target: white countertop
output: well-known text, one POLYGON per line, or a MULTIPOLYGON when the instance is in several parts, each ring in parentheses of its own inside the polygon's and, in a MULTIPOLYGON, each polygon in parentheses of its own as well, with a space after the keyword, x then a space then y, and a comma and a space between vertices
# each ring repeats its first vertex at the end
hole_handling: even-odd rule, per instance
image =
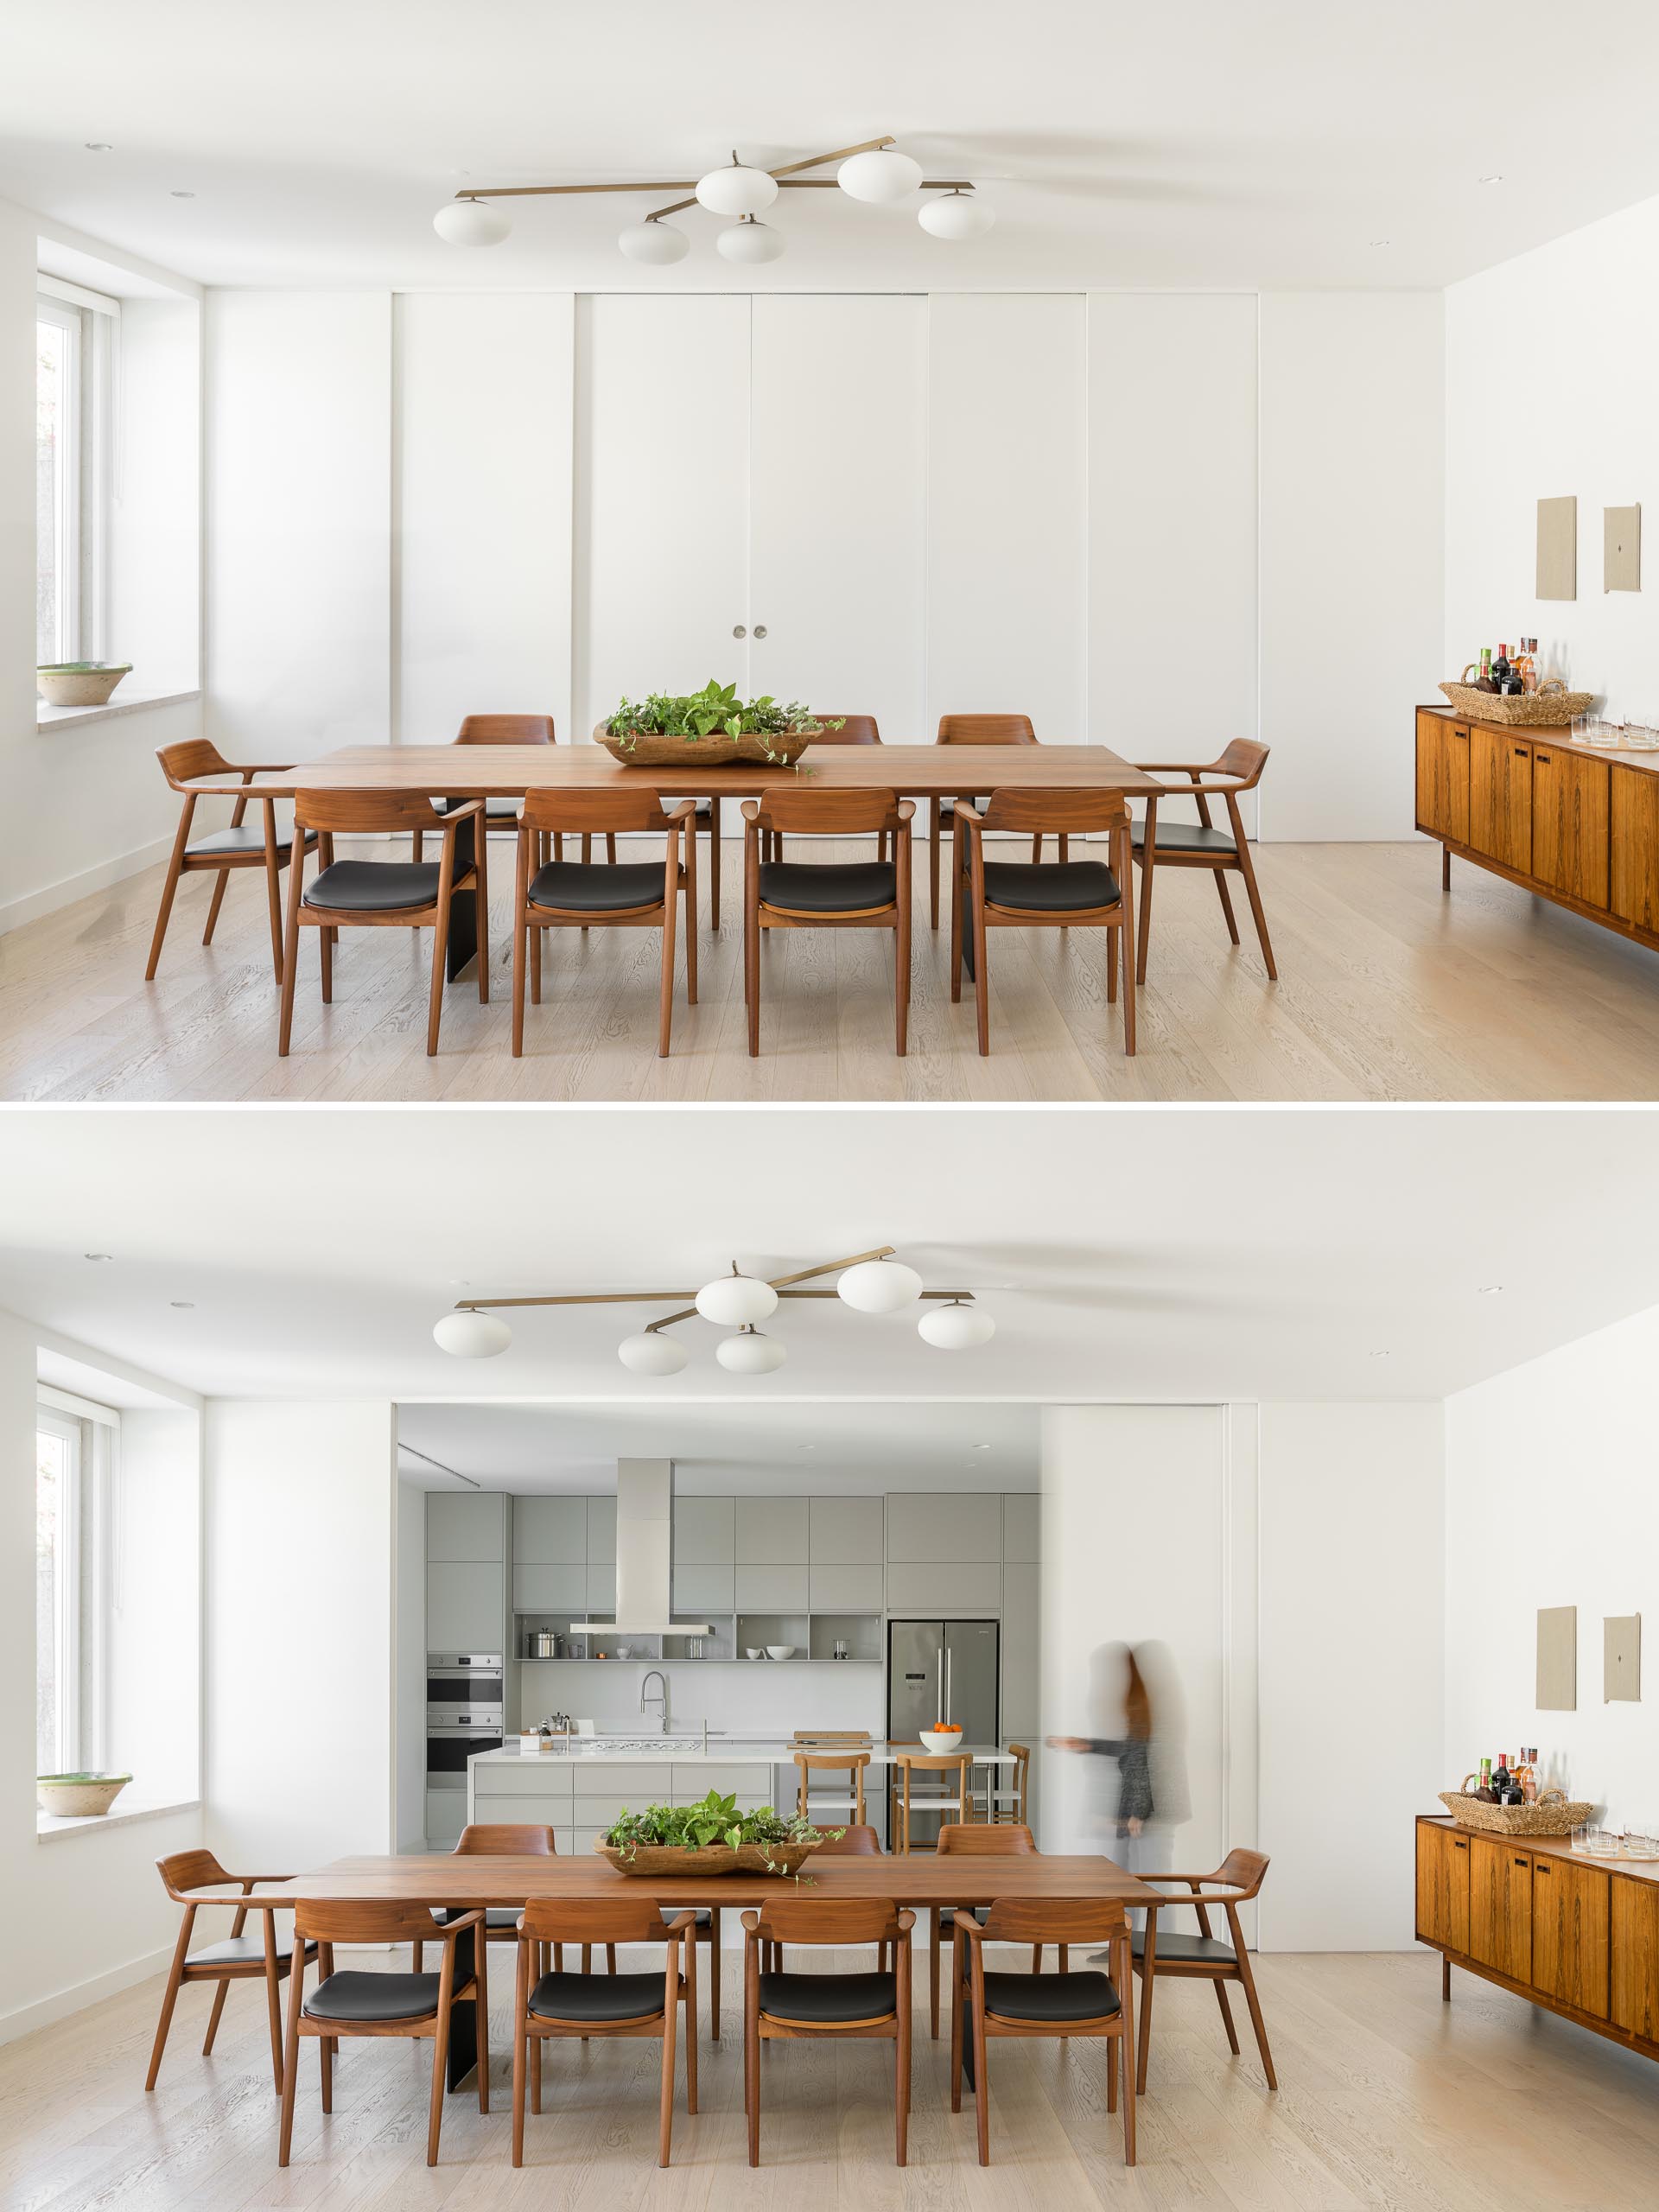
MULTIPOLYGON (((775 1767, 792 1767, 794 1751, 786 1738, 738 1735, 709 1736, 706 1751, 701 1732, 639 1739, 624 1748, 610 1747, 595 1739, 575 1738, 549 1752, 521 1752, 515 1740, 499 1751, 474 1754, 468 1766, 520 1760, 556 1769, 575 1764, 636 1764, 656 1761, 682 1764, 766 1764, 775 1767)), ((993 1745, 963 1744, 960 1748, 977 1763, 1011 1764, 1013 1755, 993 1745)), ((871 1766, 885 1768, 894 1764, 895 1748, 882 1742, 868 1746, 871 1766)))

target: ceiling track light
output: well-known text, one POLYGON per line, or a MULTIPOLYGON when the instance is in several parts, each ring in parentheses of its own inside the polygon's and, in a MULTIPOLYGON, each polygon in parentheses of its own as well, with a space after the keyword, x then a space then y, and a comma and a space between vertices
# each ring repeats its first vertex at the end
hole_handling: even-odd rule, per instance
POLYGON ((864 1315, 887 1316, 921 1301, 937 1301, 943 1310, 925 1315, 918 1328, 923 1340, 939 1350, 977 1349, 995 1335, 995 1322, 976 1305, 971 1290, 926 1288, 920 1275, 897 1259, 893 1247, 885 1246, 768 1279, 744 1273, 736 1264, 696 1291, 601 1292, 526 1295, 463 1300, 435 1323, 432 1334, 439 1347, 456 1357, 482 1358, 504 1353, 512 1343, 512 1329, 499 1316, 499 1308, 645 1303, 676 1306, 619 1343, 617 1358, 631 1372, 656 1379, 678 1374, 689 1362, 684 1344, 664 1332, 695 1318, 736 1332, 716 1346, 716 1359, 729 1372, 754 1375, 774 1372, 786 1359, 786 1346, 757 1329, 786 1300, 833 1300, 864 1315), (820 1287, 817 1279, 834 1274, 834 1287, 820 1287))
POLYGON ((662 219, 696 207, 735 219, 716 237, 716 250, 728 261, 747 265, 771 262, 786 249, 780 233, 757 220, 787 190, 830 188, 866 205, 894 205, 921 191, 943 194, 918 209, 918 220, 932 237, 952 242, 982 237, 995 223, 995 212, 974 197, 969 180, 926 178, 918 162, 899 151, 891 136, 882 137, 766 169, 747 164, 732 149, 729 162, 696 179, 465 188, 438 211, 433 226, 448 244, 476 248, 499 244, 510 234, 510 217, 493 202, 516 197, 587 195, 608 193, 685 194, 620 232, 617 245, 626 257, 645 266, 669 266, 685 257, 690 240, 662 219), (833 166, 830 177, 804 173, 833 166))

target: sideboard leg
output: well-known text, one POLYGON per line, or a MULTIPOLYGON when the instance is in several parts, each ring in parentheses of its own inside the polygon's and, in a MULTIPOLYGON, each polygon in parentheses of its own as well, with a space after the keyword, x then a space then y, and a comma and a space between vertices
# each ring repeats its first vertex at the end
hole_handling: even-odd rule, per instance
POLYGON ((1451 856, 1449 846, 1442 845, 1442 886, 1443 893, 1449 893, 1450 886, 1450 868, 1451 856))
POLYGON ((1451 1992, 1451 1967, 1449 1956, 1442 1954, 1442 2000, 1449 2003, 1451 1992))

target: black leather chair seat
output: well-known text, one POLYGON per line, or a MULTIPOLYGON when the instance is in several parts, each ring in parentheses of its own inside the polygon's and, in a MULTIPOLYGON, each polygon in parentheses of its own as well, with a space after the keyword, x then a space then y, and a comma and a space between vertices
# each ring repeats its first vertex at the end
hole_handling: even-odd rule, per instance
MULTIPOLYGON (((490 1930, 516 1929, 522 1910, 515 1907, 487 1908, 486 1914, 486 1929, 490 1930)), ((464 1916, 461 1908, 431 1907, 430 1911, 434 1921, 442 1925, 464 1916)))
MULTIPOLYGON (((1230 1967, 1236 1963, 1236 1954, 1230 1946, 1217 1939, 1197 1934, 1160 1930, 1157 1938, 1154 1972, 1157 1965, 1179 1962, 1230 1967)), ((1131 1931, 1131 1955, 1138 1961, 1144 1955, 1144 1933, 1139 1930, 1131 1931)))
POLYGON ((810 2025, 829 2025, 891 2017, 896 2009, 896 1975, 877 1972, 852 1974, 783 1973, 762 1974, 760 1979, 760 2009, 776 2020, 810 2025))
POLYGON ((760 896, 764 904, 791 912, 833 915, 893 906, 897 899, 897 871, 893 862, 871 861, 826 864, 781 862, 764 864, 760 870, 760 896))
POLYGON ((660 2015, 664 2009, 664 1976, 663 1973, 605 1974, 555 1972, 541 1977, 529 2000, 529 2011, 541 2017, 557 2020, 610 2024, 660 2015))
POLYGON ((1119 1996, 1109 1975, 1090 1971, 1044 1975, 987 1972, 984 1976, 985 2010, 999 2018, 1035 2023, 1058 2023, 1101 2019, 1116 2015, 1122 2008, 1119 1996))
POLYGON ((624 912, 663 903, 665 868, 661 860, 653 862, 608 864, 554 861, 537 872, 528 889, 531 904, 567 912, 601 914, 624 912))
MULTIPOLYGON (((1237 845, 1230 834, 1200 823, 1166 822, 1160 818, 1157 824, 1154 852, 1236 854, 1237 845)), ((1145 822, 1137 821, 1131 823, 1131 842, 1136 851, 1144 848, 1145 822)))
MULTIPOLYGON (((190 857, 223 857, 264 856, 265 849, 263 824, 245 824, 235 827, 227 827, 188 842, 186 854, 190 857)), ((289 851, 292 832, 279 827, 275 842, 279 854, 289 851)), ((315 849, 317 833, 309 830, 304 838, 307 851, 315 849)))
POLYGON ((1119 900, 1119 886, 1112 870, 1101 862, 1072 861, 1054 865, 986 861, 984 868, 985 896, 988 905, 1031 912, 1081 912, 1110 906, 1119 900))
POLYGON ((308 906, 349 912, 397 911, 432 906, 437 898, 441 873, 439 863, 345 860, 326 866, 306 888, 303 902, 308 906))
MULTIPOLYGON (((227 1965, 264 1966, 265 1954, 263 1934, 227 1938, 188 1955, 188 1964, 190 1967, 227 1965)), ((279 1945, 277 1956, 282 1964, 291 1959, 291 1945, 279 1945)), ((317 1953, 315 1942, 307 1942, 306 1958, 314 1958, 317 1953)))
POLYGON ((391 2022, 429 2017, 437 2009, 441 1978, 438 1974, 380 1973, 347 1970, 331 1974, 320 1982, 304 2003, 304 2012, 308 2018, 365 2024, 391 2022))
POLYGON ((691 1909, 695 1913, 695 1923, 697 1928, 712 1927, 711 1911, 704 1908, 669 1907, 661 1909, 661 1916, 665 1925, 677 1918, 681 1911, 691 1909))

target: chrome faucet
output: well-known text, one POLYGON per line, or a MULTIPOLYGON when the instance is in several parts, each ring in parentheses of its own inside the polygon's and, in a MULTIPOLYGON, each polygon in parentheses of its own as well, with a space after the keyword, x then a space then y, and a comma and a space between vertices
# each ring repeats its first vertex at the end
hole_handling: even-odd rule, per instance
POLYGON ((648 1704, 653 1702, 658 1707, 663 1732, 667 1732, 669 1707, 668 1688, 665 1675, 658 1669, 649 1669, 642 1680, 639 1708, 643 1714, 646 1710, 648 1704), (654 1700, 647 1700, 648 1683, 654 1678, 662 1685, 661 1691, 654 1700))

